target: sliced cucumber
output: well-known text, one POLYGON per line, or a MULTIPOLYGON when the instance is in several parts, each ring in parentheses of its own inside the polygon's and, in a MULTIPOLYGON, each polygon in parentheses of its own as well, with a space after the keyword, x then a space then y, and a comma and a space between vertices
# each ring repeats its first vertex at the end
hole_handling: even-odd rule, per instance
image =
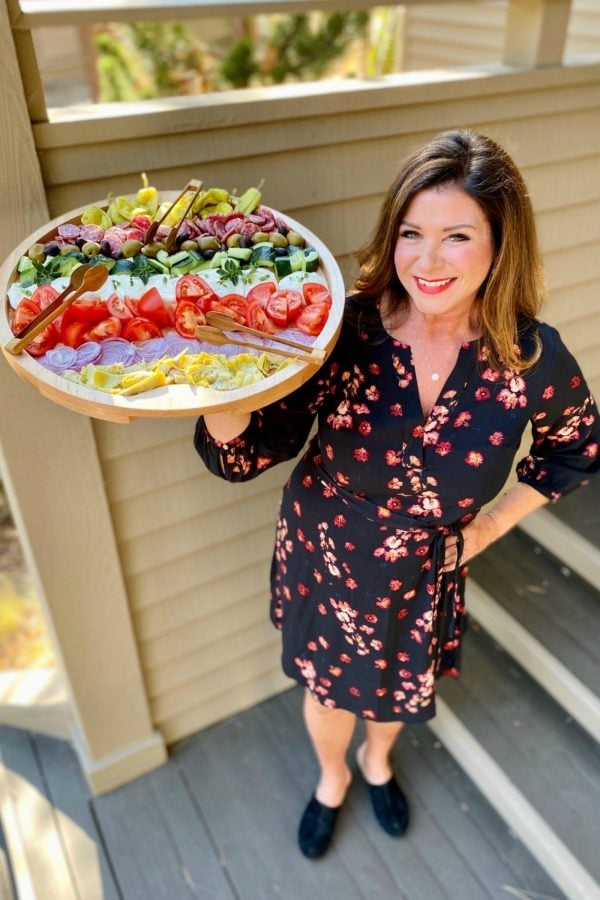
POLYGON ((311 248, 306 248, 304 252, 306 266, 306 270, 310 272, 316 271, 318 267, 319 261, 319 254, 315 249, 311 248))
POLYGON ((251 259, 253 251, 252 248, 232 247, 228 249, 228 256, 241 261, 248 261, 251 259))
POLYGON ((157 251, 155 258, 160 262, 166 265, 170 264, 169 263, 169 252, 163 249, 157 251))
MULTIPOLYGON (((190 262, 191 257, 188 251, 181 251, 166 257, 165 263, 170 266, 177 266, 186 264, 190 262)), ((157 258, 159 256, 157 253, 157 258)))
POLYGON ((302 271, 301 272, 306 271, 306 258, 302 250, 298 250, 298 251, 290 255, 289 260, 292 272, 302 271))
POLYGON ((27 256, 22 256, 19 260, 17 267, 17 271, 20 273, 26 272, 27 270, 35 268, 32 260, 27 256))
POLYGON ((279 278, 289 275, 292 271, 290 259, 288 256, 284 256, 280 257, 275 257, 275 270, 279 278))
POLYGON ((168 267, 161 262, 156 258, 146 257, 147 261, 150 266, 156 270, 161 273, 168 274, 170 270, 168 267))

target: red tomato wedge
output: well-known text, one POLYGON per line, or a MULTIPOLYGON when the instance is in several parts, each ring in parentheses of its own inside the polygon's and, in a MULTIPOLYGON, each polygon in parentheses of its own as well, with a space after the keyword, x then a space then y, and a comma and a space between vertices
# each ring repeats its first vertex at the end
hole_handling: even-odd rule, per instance
POLYGON ((122 325, 122 320, 115 316, 110 316, 97 324, 87 332, 85 336, 88 341, 101 341, 110 338, 118 337, 121 333, 122 325))
POLYGON ((275 334, 275 329, 272 322, 263 308, 259 301, 256 300, 248 305, 247 316, 247 324, 251 327, 269 334, 275 334))
POLYGON ((295 323, 296 327, 307 335, 318 335, 322 330, 327 320, 329 308, 326 303, 313 303, 303 309, 295 323))
POLYGON ((284 293, 276 291, 269 298, 266 305, 265 310, 267 314, 274 324, 280 328, 285 328, 288 323, 288 303, 284 293))
POLYGON ((249 304, 255 301, 259 302, 261 306, 266 307, 267 302, 272 293, 276 291, 276 284, 271 281, 266 281, 253 286, 248 293, 246 298, 249 304))
POLYGON ((180 277, 176 286, 176 300, 193 300, 204 313, 211 308, 210 304, 217 300, 217 296, 210 285, 204 280, 196 275, 188 274, 180 277))
POLYGON ((61 331, 61 341, 65 344, 76 349, 78 347, 87 340, 86 336, 89 329, 89 322, 73 321, 65 323, 64 321, 61 331))
POLYGON ((70 311, 70 318, 80 321, 84 321, 95 324, 108 317, 109 314, 106 302, 98 298, 81 297, 73 301, 73 302, 68 308, 70 311))
POLYGON ((176 331, 183 337, 192 338, 196 337, 196 327, 206 324, 206 319, 204 314, 192 300, 177 302, 175 310, 175 319, 174 323, 176 331))
POLYGON ((59 296, 59 292, 55 288, 48 284, 44 284, 37 287, 31 296, 30 300, 38 304, 41 311, 45 309, 59 296))
POLYGON ((231 316, 234 320, 240 324, 246 324, 247 320, 248 307, 248 303, 245 297, 236 293, 229 293, 217 299, 211 303, 210 308, 212 310, 224 313, 231 316))
POLYGON ((324 303, 330 308, 332 304, 331 296, 326 286, 320 283, 314 282, 305 282, 302 287, 303 298, 308 305, 324 303))
POLYGON ((121 336, 130 342, 147 340, 158 337, 162 337, 162 332, 160 328, 156 323, 144 318, 136 316, 124 323, 121 336))
POLYGON ((59 335, 55 327, 53 321, 36 337, 26 347, 27 352, 33 356, 41 356, 46 352, 54 347, 58 340, 59 335))
POLYGON ((115 317, 123 321, 129 320, 133 317, 133 313, 125 300, 114 292, 107 300, 107 308, 110 316, 115 317))
POLYGON ((41 311, 39 304, 28 298, 22 298, 16 309, 12 325, 13 334, 17 334, 25 328, 41 311))
POLYGON ((136 302, 136 308, 138 316, 149 319, 154 322, 159 326, 165 327, 171 324, 171 318, 167 307, 162 297, 157 288, 153 287, 145 292, 136 302))

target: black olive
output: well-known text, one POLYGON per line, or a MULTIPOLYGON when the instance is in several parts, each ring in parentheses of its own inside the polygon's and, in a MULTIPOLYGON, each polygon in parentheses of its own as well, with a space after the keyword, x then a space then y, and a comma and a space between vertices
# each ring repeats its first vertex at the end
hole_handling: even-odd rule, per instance
POLYGON ((288 229, 284 227, 280 227, 277 229, 278 233, 282 234, 283 236, 287 236, 288 232, 288 229))
POLYGON ((190 239, 190 234, 186 231, 182 231, 177 234, 176 241, 176 245, 179 246, 185 241, 190 239))
POLYGON ((284 247, 276 247, 275 250, 275 256, 278 257, 284 257, 288 256, 288 248, 284 247))
POLYGON ((221 251, 227 252, 228 248, 227 244, 225 243, 221 243, 220 248, 221 251))
POLYGON ((46 255, 55 256, 60 253, 60 249, 59 245, 53 242, 48 242, 44 247, 44 251, 46 255))
POLYGON ((251 248, 253 245, 251 239, 246 236, 241 236, 239 246, 246 249, 251 248))
POLYGON ((85 245, 86 241, 86 240, 80 237, 77 237, 75 241, 76 246, 80 249, 85 245))
POLYGON ((122 259, 123 255, 121 251, 116 251, 110 254, 110 255, 112 259, 117 260, 122 259))
POLYGON ((211 260, 214 256, 216 251, 211 249, 206 249, 208 250, 204 250, 200 251, 203 259, 207 260, 211 260))
POLYGON ((103 240, 100 245, 101 251, 105 256, 109 256, 110 258, 112 251, 111 246, 109 242, 105 240, 103 240))

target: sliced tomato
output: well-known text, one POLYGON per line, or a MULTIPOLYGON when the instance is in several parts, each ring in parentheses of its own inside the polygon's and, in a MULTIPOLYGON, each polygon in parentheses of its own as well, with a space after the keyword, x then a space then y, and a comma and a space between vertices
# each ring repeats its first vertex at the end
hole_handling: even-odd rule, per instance
POLYGON ((176 300, 193 300, 204 313, 211 308, 211 304, 217 300, 217 296, 210 285, 203 279, 196 275, 188 274, 180 277, 176 286, 176 300))
POLYGON ((228 314, 239 324, 246 324, 247 320, 248 306, 248 302, 245 297, 240 294, 234 293, 229 293, 213 301, 210 306, 210 309, 228 314))
POLYGON ((115 317, 123 321, 129 320, 133 317, 133 313, 124 298, 113 292, 107 300, 107 308, 111 317, 115 317))
POLYGON ((269 298, 266 305, 265 310, 267 314, 274 324, 280 328, 285 328, 288 323, 288 303, 284 292, 275 291, 269 298))
POLYGON ((135 317, 139 315, 137 307, 137 299, 129 296, 125 296, 124 300, 127 307, 130 311, 133 317, 135 317))
POLYGON ((17 334, 25 328, 41 311, 39 304, 28 298, 22 298, 16 309, 12 325, 13 334, 17 334))
POLYGON ((131 219, 130 224, 132 227, 140 230, 145 233, 150 226, 152 221, 150 217, 143 214, 139 214, 131 219))
POLYGON ((105 301, 98 298, 84 297, 80 297, 70 304, 71 317, 76 320, 88 322, 92 324, 96 324, 109 316, 109 312, 105 301))
POLYGON ((256 300, 249 304, 247 314, 247 323, 250 327, 255 328, 269 334, 275 334, 275 329, 265 310, 259 301, 256 300))
POLYGON ((89 329, 89 322, 71 321, 66 323, 63 321, 61 332, 61 342, 75 349, 87 340, 86 336, 89 329))
POLYGON ((149 319, 160 326, 165 327, 171 325, 171 317, 168 309, 160 293, 157 288, 151 287, 138 299, 136 305, 137 313, 140 317, 149 319))
POLYGON ((30 300, 38 304, 41 311, 45 309, 59 296, 59 292, 55 288, 48 284, 44 284, 37 287, 31 296, 30 300))
POLYGON ((177 302, 175 309, 175 318, 174 323, 176 331, 183 337, 192 338, 196 337, 196 327, 206 324, 206 318, 204 314, 193 301, 184 301, 177 302))
POLYGON ((111 316, 96 324, 93 328, 89 329, 85 336, 88 341, 100 341, 117 337, 121 334, 122 326, 122 320, 115 316, 111 316))
POLYGON ((276 284, 271 281, 264 281, 253 286, 248 293, 246 298, 249 304, 257 300, 263 307, 266 307, 268 299, 275 290, 276 292, 276 284))
POLYGON ((56 345, 59 337, 59 334, 52 322, 37 336, 26 347, 27 352, 31 355, 37 357, 41 356, 56 345))
POLYGON ((288 322, 296 319, 304 307, 302 296, 298 291, 288 290, 286 293, 288 308, 288 322))
POLYGON ((136 316, 123 324, 122 333, 122 337, 130 341, 142 341, 157 337, 162 337, 162 332, 160 328, 156 323, 144 318, 136 316))
POLYGON ((305 282, 302 287, 302 292, 305 302, 310 305, 324 303, 330 308, 332 304, 331 296, 326 286, 320 283, 314 282, 305 282))
POLYGON ((318 335, 322 330, 328 318, 328 307, 326 303, 317 304, 313 303, 302 310, 295 324, 297 328, 306 334, 311 335, 318 335))

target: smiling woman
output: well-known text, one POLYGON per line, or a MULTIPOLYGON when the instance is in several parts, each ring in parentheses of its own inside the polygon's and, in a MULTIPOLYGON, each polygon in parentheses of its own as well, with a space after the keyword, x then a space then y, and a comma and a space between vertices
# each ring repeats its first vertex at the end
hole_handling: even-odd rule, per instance
POLYGON ((461 131, 442 133, 406 160, 388 192, 371 240, 359 256, 361 272, 348 302, 341 336, 327 364, 298 391, 244 419, 208 416, 198 421, 194 444, 211 471, 231 481, 244 481, 299 453, 317 417, 318 430, 285 486, 277 526, 271 578, 271 622, 282 632, 284 672, 306 687, 305 718, 322 774, 300 823, 300 850, 312 859, 326 852, 351 775, 345 758, 357 716, 366 720, 366 739, 356 758, 380 826, 390 835, 402 835, 408 823, 408 805, 390 767, 389 752, 404 722, 422 723, 434 717, 438 678, 459 675, 462 636, 466 625, 464 598, 465 564, 534 509, 569 492, 596 470, 600 433, 597 410, 577 364, 555 330, 535 318, 545 290, 532 210, 522 176, 504 150, 484 135, 461 131), (484 514, 481 507, 497 498, 510 472, 524 431, 530 423, 534 432, 530 453, 517 464, 518 482, 484 514))

